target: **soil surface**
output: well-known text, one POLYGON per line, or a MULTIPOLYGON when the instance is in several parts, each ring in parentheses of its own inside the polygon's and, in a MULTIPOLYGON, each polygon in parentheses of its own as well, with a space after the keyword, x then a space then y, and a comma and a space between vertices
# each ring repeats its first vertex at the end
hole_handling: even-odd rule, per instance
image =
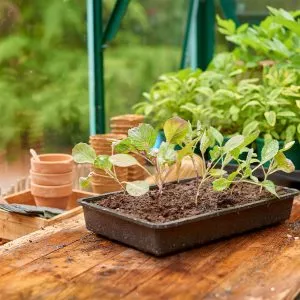
MULTIPOLYGON (((177 184, 173 183, 166 185, 160 198, 158 198, 157 190, 153 190, 145 195, 138 197, 134 197, 124 193, 109 196, 95 203, 104 207, 117 210, 119 212, 141 219, 156 223, 171 221, 186 217, 193 216, 205 213, 214 212, 226 208, 249 203, 268 198, 275 198, 264 189, 260 194, 259 187, 249 184, 243 184, 222 192, 217 192, 212 189, 210 182, 205 182, 201 188, 201 193, 198 199, 198 204, 195 203, 196 187, 196 179, 188 182, 177 184)), ((280 194, 280 187, 278 191, 280 194)))

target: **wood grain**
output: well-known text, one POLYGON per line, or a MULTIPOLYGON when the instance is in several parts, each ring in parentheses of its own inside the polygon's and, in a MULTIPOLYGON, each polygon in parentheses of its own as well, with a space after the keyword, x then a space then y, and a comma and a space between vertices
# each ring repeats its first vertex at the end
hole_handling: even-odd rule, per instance
POLYGON ((214 243, 189 251, 163 258, 156 258, 119 244, 104 239, 88 232, 85 228, 82 213, 60 224, 48 227, 0 247, 0 287, 2 299, 152 299, 246 299, 250 300, 271 299, 294 299, 300 292, 300 240, 294 239, 300 232, 300 202, 295 202, 290 220, 284 224, 257 231, 214 243))

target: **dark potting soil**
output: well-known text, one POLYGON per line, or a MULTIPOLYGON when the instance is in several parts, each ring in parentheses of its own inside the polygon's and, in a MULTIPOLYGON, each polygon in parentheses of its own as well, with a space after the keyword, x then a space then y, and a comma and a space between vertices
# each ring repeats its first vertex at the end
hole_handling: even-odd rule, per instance
POLYGON ((250 184, 244 183, 222 192, 217 192, 212 189, 210 182, 206 182, 202 185, 200 194, 197 205, 195 202, 196 188, 197 190, 196 180, 192 180, 184 183, 172 183, 165 186, 162 194, 159 199, 157 190, 153 190, 145 195, 138 197, 134 197, 124 193, 120 193, 109 196, 96 202, 98 205, 118 211, 134 217, 156 223, 171 221, 186 217, 195 216, 200 214, 214 212, 223 209, 253 202, 261 199, 274 198, 270 193, 263 189, 260 194, 260 187, 250 184))

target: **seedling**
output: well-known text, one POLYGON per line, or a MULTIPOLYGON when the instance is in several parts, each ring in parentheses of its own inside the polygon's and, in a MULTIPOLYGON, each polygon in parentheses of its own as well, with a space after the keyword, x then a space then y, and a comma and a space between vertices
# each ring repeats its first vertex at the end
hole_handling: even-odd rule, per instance
MULTIPOLYGON (((250 183, 266 189, 273 194, 277 196, 274 183, 269 180, 268 176, 279 170, 289 173, 294 171, 294 164, 284 156, 284 152, 288 150, 293 146, 294 142, 289 142, 280 150, 278 140, 268 140, 263 148, 260 161, 250 146, 259 135, 259 131, 254 129, 258 126, 254 121, 243 130, 245 135, 236 135, 224 142, 224 137, 216 128, 202 126, 199 122, 194 130, 190 123, 178 117, 173 117, 165 122, 164 127, 166 142, 162 143, 158 149, 153 149, 156 139, 156 131, 150 124, 143 124, 129 130, 127 139, 113 142, 113 156, 101 155, 97 156, 95 152, 89 145, 82 143, 77 144, 73 149, 73 156, 76 163, 91 163, 93 167, 105 171, 103 177, 108 177, 115 180, 123 190, 134 196, 141 196, 149 191, 149 185, 147 181, 141 180, 131 182, 119 181, 114 167, 128 167, 136 165, 153 177, 158 188, 158 200, 162 194, 164 186, 172 165, 176 165, 179 174, 180 166, 184 157, 188 156, 193 157, 195 149, 199 145, 200 154, 204 163, 206 154, 209 150, 210 160, 203 164, 202 177, 197 176, 198 185, 194 201, 197 205, 203 183, 211 180, 213 189, 220 192, 229 188, 233 190, 235 186, 241 183, 250 183), (154 167, 155 171, 153 174, 136 159, 133 154, 141 157, 154 167), (233 159, 237 162, 237 169, 228 175, 225 168, 233 159), (264 177, 261 182, 253 173, 259 168, 263 171, 264 177), (265 172, 264 165, 270 161, 269 167, 265 172), (240 158, 243 153, 247 155, 245 159, 240 158), (179 150, 174 149, 177 145, 179 150)), ((80 179, 82 185, 86 186, 93 175, 92 171, 88 177, 80 179)))

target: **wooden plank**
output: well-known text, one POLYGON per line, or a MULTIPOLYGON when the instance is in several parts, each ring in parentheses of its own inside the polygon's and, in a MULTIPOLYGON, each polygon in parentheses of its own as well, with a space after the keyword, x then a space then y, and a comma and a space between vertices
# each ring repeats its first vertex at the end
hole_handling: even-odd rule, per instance
MULTIPOLYGON (((155 258, 118 244, 107 241, 86 232, 83 219, 76 216, 72 220, 47 228, 0 247, 0 284, 1 296, 10 299, 70 299, 74 296, 78 299, 247 299, 290 299, 297 294, 300 283, 299 241, 292 240, 286 235, 290 233, 288 223, 215 243, 190 251, 164 258, 155 258), (52 247, 48 247, 49 239, 52 247), (31 244, 28 239, 33 240, 31 244)), ((300 222, 300 204, 295 202, 291 221, 300 222)))
POLYGON ((47 227, 43 230, 37 231, 8 243, 0 247, 0 276, 12 271, 17 270, 21 267, 48 254, 75 242, 88 234, 85 228, 84 223, 83 215, 80 214, 62 223, 47 227))

